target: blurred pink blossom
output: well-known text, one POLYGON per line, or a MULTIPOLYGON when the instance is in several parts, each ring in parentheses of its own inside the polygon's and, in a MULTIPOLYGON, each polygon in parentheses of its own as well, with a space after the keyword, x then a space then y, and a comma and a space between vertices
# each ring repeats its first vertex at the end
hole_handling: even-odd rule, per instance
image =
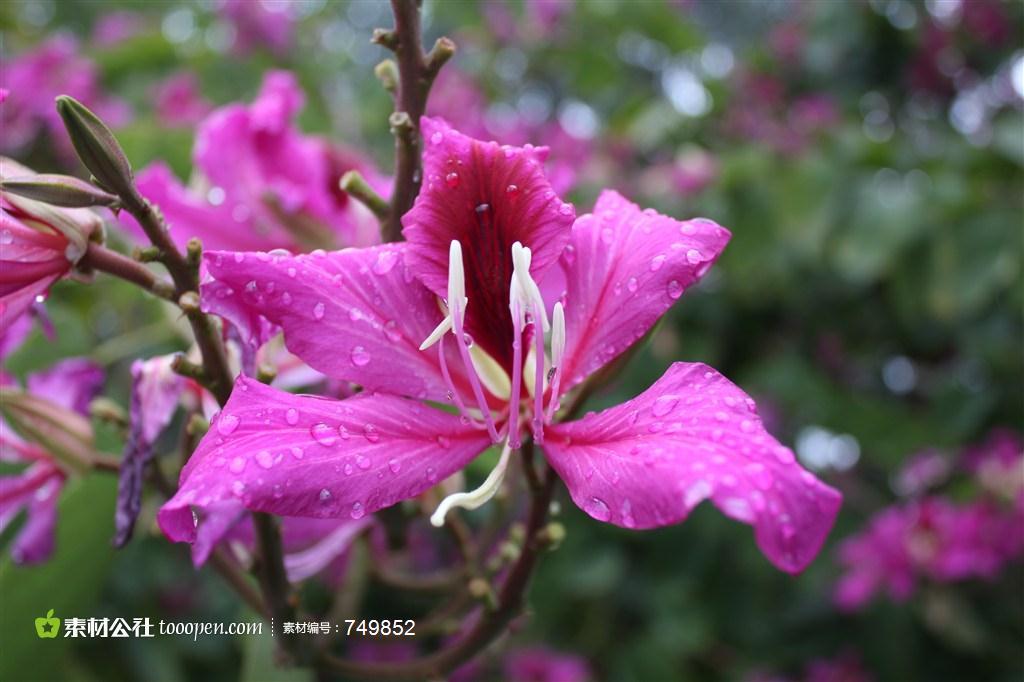
POLYGON ((156 114, 161 124, 168 127, 187 126, 196 125, 212 111, 213 105, 203 97, 196 74, 189 72, 179 72, 158 83, 154 89, 156 114))
POLYGON ((288 3, 263 0, 220 0, 216 7, 217 13, 231 24, 234 30, 234 41, 231 50, 239 54, 245 54, 259 47, 263 47, 277 54, 286 54, 293 42, 294 21, 288 10, 288 3))
POLYGON ((70 163, 76 158, 54 103, 55 97, 62 94, 73 96, 91 109, 113 129, 125 124, 131 119, 131 111, 123 101, 108 96, 102 92, 99 71, 93 62, 80 54, 78 41, 72 35, 60 33, 54 35, 30 50, 12 58, 6 57, 0 60, 0 87, 15 93, 0 108, 0 125, 3 129, 3 135, 0 139, 0 151, 10 153, 23 149, 38 137, 44 135, 55 144, 58 152, 70 163))
POLYGON ((93 28, 91 42, 98 47, 109 48, 135 37, 142 33, 145 28, 145 20, 143 16, 135 12, 125 11, 116 11, 102 14, 97 20, 93 28))
POLYGON ((505 679, 509 682, 585 682, 593 677, 586 661, 578 656, 559 652, 543 647, 517 649, 506 656, 503 667, 505 679))

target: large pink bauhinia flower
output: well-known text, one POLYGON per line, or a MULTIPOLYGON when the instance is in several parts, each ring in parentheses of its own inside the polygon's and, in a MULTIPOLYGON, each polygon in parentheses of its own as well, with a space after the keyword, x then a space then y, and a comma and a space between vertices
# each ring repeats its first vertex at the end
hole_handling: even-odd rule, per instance
POLYGON ((728 516, 754 526, 757 543, 772 562, 786 571, 801 571, 819 550, 838 510, 840 495, 801 468, 791 452, 766 433, 750 398, 710 366, 676 362, 652 387, 632 401, 562 424, 561 398, 637 342, 684 292, 706 272, 726 244, 729 232, 709 220, 678 221, 638 207, 611 190, 601 194, 593 213, 576 219, 574 208, 557 198, 539 167, 546 149, 504 147, 466 137, 439 120, 423 117, 424 185, 413 209, 403 217, 405 243, 298 256, 213 252, 205 255, 204 306, 241 326, 280 325, 290 350, 326 375, 361 385, 364 392, 342 401, 282 393, 243 376, 182 473, 178 492, 157 515, 162 529, 174 541, 192 541, 226 506, 293 516, 362 516, 421 493, 458 470, 493 443, 503 445, 498 465, 479 489, 446 497, 431 519, 438 526, 452 507, 478 508, 497 491, 512 454, 528 431, 569 489, 573 501, 593 518, 628 528, 651 528, 681 521, 706 498, 728 516), (458 414, 434 408, 430 402, 453 402, 458 414))
MULTIPOLYGON (((200 123, 192 156, 197 175, 186 188, 165 163, 158 162, 142 170, 135 181, 141 193, 162 209, 175 241, 183 247, 191 237, 199 237, 207 249, 269 250, 282 247, 304 252, 319 246, 362 246, 378 242, 377 223, 369 209, 355 201, 339 188, 339 180, 346 171, 359 170, 376 190, 386 194, 388 183, 362 155, 317 137, 304 135, 293 123, 304 103, 304 95, 292 73, 274 70, 266 75, 257 98, 250 104, 234 103, 217 109, 200 123)), ((122 222, 137 234, 142 234, 133 218, 122 212, 122 222)))

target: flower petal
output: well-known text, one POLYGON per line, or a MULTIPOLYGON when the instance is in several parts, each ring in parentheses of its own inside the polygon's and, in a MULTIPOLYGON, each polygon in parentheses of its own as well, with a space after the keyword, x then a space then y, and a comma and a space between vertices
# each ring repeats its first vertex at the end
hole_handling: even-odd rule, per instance
POLYGON ((165 534, 174 541, 194 541, 197 536, 194 508, 202 521, 210 511, 225 504, 287 516, 359 518, 425 491, 462 467, 491 443, 486 433, 463 424, 457 416, 394 396, 361 394, 343 401, 284 393, 241 375, 236 383, 231 398, 182 471, 178 493, 159 510, 158 521, 165 534))
MULTIPOLYGON (((262 317, 283 328, 287 348, 311 366, 330 377, 359 384, 369 390, 443 401, 448 391, 436 359, 436 351, 422 352, 418 346, 442 318, 435 297, 412 277, 403 259, 408 252, 405 244, 391 244, 373 248, 293 256, 215 252, 203 255, 208 280, 201 287, 204 309, 227 318, 247 336, 262 328, 262 317)), ((448 357, 450 368, 462 367, 453 351, 448 357)))
POLYGON ((173 417, 185 386, 185 379, 170 368, 172 356, 161 356, 144 361, 137 359, 131 366, 132 384, 130 407, 130 429, 120 467, 115 515, 115 546, 120 547, 125 545, 131 537, 141 506, 145 468, 153 455, 153 444, 173 417))
POLYGON ((681 521, 704 499, 709 499, 728 517, 753 525, 758 546, 775 566, 789 572, 800 572, 819 551, 840 507, 840 494, 797 465, 792 452, 773 439, 764 429, 750 398, 720 374, 701 363, 675 363, 650 389, 633 400, 573 422, 551 426, 546 432, 545 449, 551 464, 567 484, 574 502, 595 518, 628 528, 649 528, 681 521))
POLYGON ((696 219, 683 222, 640 208, 614 191, 606 190, 599 197, 593 213, 582 216, 574 223, 570 242, 563 253, 560 263, 565 272, 566 350, 561 388, 567 391, 627 349, 642 337, 686 290, 708 270, 724 248, 730 236, 727 230, 706 219, 696 219))
POLYGON ((411 269, 431 291, 442 297, 446 297, 450 242, 458 239, 463 248, 468 303, 466 328, 476 342, 507 369, 511 368, 513 335, 508 296, 512 270, 511 245, 517 241, 532 250, 531 274, 537 279, 556 261, 568 239, 575 212, 572 205, 560 202, 539 165, 546 153, 546 149, 503 147, 494 142, 481 142, 453 130, 443 120, 422 117, 421 125, 424 141, 424 184, 413 208, 403 217, 404 235, 411 245, 408 260, 411 269))
POLYGON ((101 392, 105 379, 104 369, 86 358, 70 358, 58 362, 47 369, 27 375, 26 382, 28 392, 67 409, 75 411, 84 416, 89 416, 89 403, 101 392))

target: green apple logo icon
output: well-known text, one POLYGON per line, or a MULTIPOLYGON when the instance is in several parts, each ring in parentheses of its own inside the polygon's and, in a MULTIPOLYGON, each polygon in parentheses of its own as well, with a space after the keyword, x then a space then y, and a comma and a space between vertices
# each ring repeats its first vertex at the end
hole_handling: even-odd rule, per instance
POLYGON ((46 617, 40 617, 35 619, 35 626, 37 634, 39 638, 56 638, 59 632, 61 620, 53 616, 55 610, 50 609, 47 613, 46 617))

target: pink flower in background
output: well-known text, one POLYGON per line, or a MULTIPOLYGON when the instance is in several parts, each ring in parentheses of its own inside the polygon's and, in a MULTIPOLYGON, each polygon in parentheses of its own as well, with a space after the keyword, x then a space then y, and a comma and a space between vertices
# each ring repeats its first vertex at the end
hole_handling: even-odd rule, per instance
POLYGON ((130 109, 122 101, 106 96, 101 90, 99 71, 92 61, 80 55, 77 39, 67 34, 55 34, 29 51, 14 57, 5 55, 0 61, 0 87, 15 93, 0 108, 0 124, 4 132, 0 140, 0 151, 11 152, 22 150, 37 138, 45 135, 65 158, 72 161, 76 158, 54 104, 55 97, 62 94, 71 95, 93 110, 110 126, 115 128, 128 122, 131 117, 130 109))
POLYGON ((203 97, 196 74, 189 72, 179 72, 159 83, 155 89, 156 113, 161 124, 170 127, 196 125, 212 111, 213 105, 203 97))
POLYGON ((1019 433, 1006 428, 993 430, 985 441, 966 449, 960 458, 965 468, 974 475, 983 489, 993 494, 996 498, 1016 502, 1019 509, 1024 510, 1024 444, 1019 433))
MULTIPOLYGON (((164 163, 155 163, 138 174, 136 183, 143 195, 161 207, 178 245, 183 245, 192 237, 199 237, 207 249, 268 250, 279 248, 306 251, 319 247, 363 246, 379 240, 377 221, 371 212, 339 189, 338 182, 345 171, 358 169, 376 189, 387 194, 389 184, 364 157, 316 137, 303 135, 292 123, 303 104, 303 95, 291 73, 277 71, 268 73, 253 104, 232 104, 214 111, 199 127, 193 154, 196 176, 190 187, 183 186, 164 163)), ((122 222, 137 234, 141 233, 133 219, 122 213, 122 222)))
POLYGON ((1020 538, 1024 528, 1019 515, 998 508, 984 501, 958 505, 943 498, 931 497, 915 503, 887 508, 873 517, 864 531, 844 541, 839 550, 839 562, 846 570, 836 586, 835 601, 840 608, 851 610, 863 607, 876 593, 883 592, 895 601, 904 601, 911 596, 922 579, 944 582, 995 577, 1007 561, 1019 557, 1022 549, 1020 538))
POLYGON ((588 663, 579 656, 557 652, 546 648, 535 647, 516 650, 506 656, 503 667, 504 679, 510 682, 586 682, 592 678, 588 663))
POLYGON ((293 21, 287 2, 272 2, 249 0, 219 0, 215 7, 217 13, 231 25, 234 31, 233 51, 237 54, 245 54, 257 48, 264 48, 280 55, 286 54, 293 42, 293 21))
POLYGON ((144 17, 136 12, 122 11, 102 13, 98 18, 93 28, 91 41, 94 45, 105 48, 110 48, 139 35, 146 29, 146 22, 144 17))
MULTIPOLYGON (((101 227, 102 222, 98 215, 86 209, 62 209, 0 191, 0 332, 3 332, 38 301, 42 300, 55 282, 69 274, 74 264, 84 255, 90 234, 101 227)), ((34 175, 33 171, 7 158, 0 157, 0 178, 24 177, 34 175)))
POLYGON ((876 678, 865 669, 860 655, 853 651, 845 651, 832 658, 820 658, 812 660, 805 665, 801 674, 793 676, 759 672, 749 675, 744 678, 747 682, 873 682, 876 678))
POLYGON ((711 267, 730 234, 704 218, 681 222, 639 208, 612 191, 603 193, 592 214, 574 220, 574 207, 560 201, 541 172, 542 150, 478 142, 426 116, 422 121, 425 149, 424 185, 413 209, 402 218, 408 242, 303 256, 206 252, 203 306, 243 328, 280 325, 290 350, 327 376, 361 385, 364 392, 342 401, 284 393, 240 376, 228 402, 182 472, 179 491, 159 512, 158 523, 172 541, 193 541, 226 510, 243 508, 291 516, 359 518, 427 490, 459 470, 491 444, 504 444, 498 465, 479 490, 448 496, 431 519, 438 526, 451 507, 478 508, 498 490, 511 455, 528 429, 581 508, 595 519, 628 528, 651 528, 681 521, 706 498, 731 518, 753 525, 758 546, 776 566, 793 573, 804 568, 819 550, 839 508, 839 494, 799 467, 792 453, 765 433, 749 396, 703 364, 676 363, 650 389, 633 400, 573 422, 557 423, 560 398, 640 340, 681 294, 711 267), (423 401, 453 402, 459 415, 436 409, 423 401))
MULTIPOLYGON (((27 519, 14 538, 9 551, 15 563, 37 563, 47 560, 53 552, 58 499, 68 474, 61 462, 45 445, 22 437, 13 429, 9 420, 0 415, 0 463, 25 467, 18 473, 0 475, 0 533, 24 511, 27 519)), ((104 381, 103 370, 86 359, 69 359, 59 362, 47 370, 28 375, 25 390, 35 401, 35 406, 44 409, 62 423, 63 428, 82 434, 91 434, 87 413, 89 403, 98 393, 104 381)), ((18 390, 16 381, 2 373, 0 383, 4 388, 18 390)))
POLYGON ((893 488, 899 495, 908 496, 916 496, 944 482, 949 476, 951 468, 948 458, 941 451, 930 449, 911 456, 907 459, 896 473, 893 482, 893 488))

